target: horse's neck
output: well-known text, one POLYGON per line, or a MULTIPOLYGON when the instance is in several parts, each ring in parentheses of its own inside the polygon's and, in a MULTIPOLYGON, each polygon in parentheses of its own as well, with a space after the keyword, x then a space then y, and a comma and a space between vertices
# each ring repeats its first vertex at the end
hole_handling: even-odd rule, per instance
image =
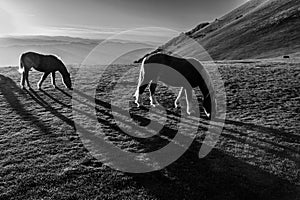
POLYGON ((63 65, 62 64, 59 70, 58 70, 63 76, 67 75, 68 72, 67 71, 66 67, 63 65))

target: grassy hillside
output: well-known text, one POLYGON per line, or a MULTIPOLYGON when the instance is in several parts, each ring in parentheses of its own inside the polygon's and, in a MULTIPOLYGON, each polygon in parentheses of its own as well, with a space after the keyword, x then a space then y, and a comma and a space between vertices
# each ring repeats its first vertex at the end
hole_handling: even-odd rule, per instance
POLYGON ((199 25, 194 29, 173 39, 161 47, 156 51, 171 51, 190 52, 188 56, 192 56, 189 44, 185 44, 184 37, 188 36, 194 39, 198 42, 208 51, 212 58, 216 60, 231 59, 267 58, 271 58, 286 55, 296 56, 295 53, 300 52, 300 2, 296 0, 251 0, 238 8, 209 24, 205 23, 199 25))

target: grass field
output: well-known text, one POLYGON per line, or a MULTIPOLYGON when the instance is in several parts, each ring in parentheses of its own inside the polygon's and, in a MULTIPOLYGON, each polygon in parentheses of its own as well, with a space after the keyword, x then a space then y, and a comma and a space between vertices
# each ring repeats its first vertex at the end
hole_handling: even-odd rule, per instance
MULTIPOLYGON (((37 90, 35 85, 42 74, 32 71, 29 77, 34 90, 23 90, 18 86, 20 77, 15 67, 0 68, 0 125, 0 199, 231 199, 280 199, 295 200, 300 198, 300 178, 299 174, 300 146, 300 96, 300 62, 254 60, 252 61, 222 61, 216 62, 225 84, 227 99, 227 116, 222 134, 215 148, 203 159, 198 159, 198 153, 203 137, 197 136, 187 152, 176 161, 162 170, 141 174, 124 173, 110 168, 91 156, 76 132, 72 114, 72 92, 64 88, 59 79, 57 82, 60 89, 52 88, 48 79, 44 83, 43 90, 37 90)), ((158 137, 149 143, 134 139, 121 133, 113 122, 110 109, 108 89, 111 76, 118 79, 118 75, 130 68, 134 71, 127 84, 134 89, 138 75, 138 67, 134 65, 121 65, 112 67, 106 78, 93 77, 95 67, 86 72, 86 79, 91 79, 99 82, 98 94, 102 103, 96 105, 99 122, 104 128, 107 139, 122 147, 136 151, 148 151, 162 147, 166 142, 158 137)), ((166 107, 170 107, 175 97, 170 90, 161 86, 156 98, 166 107)), ((175 122, 170 122, 168 134, 163 136, 172 138, 175 122)), ((74 78, 78 69, 74 66, 70 72, 74 78)), ((77 82, 79 86, 88 89, 93 89, 83 83, 77 82)), ((205 124, 204 120, 200 119, 201 124, 205 124)))

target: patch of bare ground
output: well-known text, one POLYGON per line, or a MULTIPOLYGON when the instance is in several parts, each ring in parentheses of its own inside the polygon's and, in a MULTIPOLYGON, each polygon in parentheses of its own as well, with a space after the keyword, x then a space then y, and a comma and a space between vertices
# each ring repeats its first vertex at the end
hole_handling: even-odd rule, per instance
MULTIPOLYGON (((203 139, 203 132, 206 128, 207 121, 201 118, 197 137, 186 153, 175 162, 162 170, 143 174, 124 173, 111 169, 92 157, 82 143, 75 129, 72 113, 72 91, 66 90, 58 80, 60 90, 52 88, 49 80, 45 81, 43 90, 21 90, 18 84, 20 76, 15 68, 0 68, 0 125, 0 199, 281 199, 298 199, 300 194, 299 166, 300 154, 299 114, 300 102, 300 63, 268 62, 223 62, 217 65, 224 80, 227 96, 227 117, 224 129, 217 145, 209 155, 202 159, 198 159, 198 152, 203 139)), ((163 147, 174 137, 179 119, 183 112, 183 108, 175 109, 171 107, 176 97, 173 90, 160 85, 157 94, 158 101, 168 110, 167 123, 162 131, 154 137, 143 139, 136 139, 123 132, 114 121, 111 109, 112 91, 116 82, 131 68, 131 73, 121 80, 123 85, 134 90, 138 75, 138 67, 134 65, 110 66, 105 76, 95 77, 95 67, 91 67, 86 73, 86 79, 99 81, 96 95, 95 108, 98 120, 108 141, 126 150, 138 152, 149 152, 163 147)), ((128 123, 138 123, 144 125, 149 124, 148 101, 142 109, 138 109, 132 105, 130 111, 132 119, 123 119, 128 123)), ((36 84, 41 74, 33 71, 30 75, 30 81, 36 84)), ((131 104, 130 93, 120 89, 120 101, 129 98, 131 104)), ((150 118, 159 124, 164 117, 158 112, 156 118, 150 118)), ((83 80, 77 84, 83 88, 92 89, 83 80)), ((71 75, 75 78, 77 69, 73 67, 71 75)), ((81 99, 87 98, 82 94, 81 99)))

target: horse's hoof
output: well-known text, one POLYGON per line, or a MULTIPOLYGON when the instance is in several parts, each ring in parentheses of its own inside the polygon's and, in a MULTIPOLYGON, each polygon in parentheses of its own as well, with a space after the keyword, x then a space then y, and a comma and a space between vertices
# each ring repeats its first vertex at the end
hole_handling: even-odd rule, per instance
POLYGON ((157 103, 152 103, 150 104, 152 107, 156 107, 160 105, 157 103))
POLYGON ((193 110, 191 111, 187 111, 187 114, 190 115, 194 114, 196 112, 193 110))
POLYGON ((212 116, 211 114, 206 114, 206 112, 203 118, 207 120, 211 120, 212 116))
POLYGON ((212 116, 211 113, 207 112, 204 108, 205 118, 209 120, 210 120, 212 116))
POLYGON ((135 101, 135 104, 138 106, 136 107, 140 107, 140 104, 139 103, 135 101))
POLYGON ((206 115, 205 114, 204 119, 209 120, 211 120, 211 116, 210 115, 206 115))

